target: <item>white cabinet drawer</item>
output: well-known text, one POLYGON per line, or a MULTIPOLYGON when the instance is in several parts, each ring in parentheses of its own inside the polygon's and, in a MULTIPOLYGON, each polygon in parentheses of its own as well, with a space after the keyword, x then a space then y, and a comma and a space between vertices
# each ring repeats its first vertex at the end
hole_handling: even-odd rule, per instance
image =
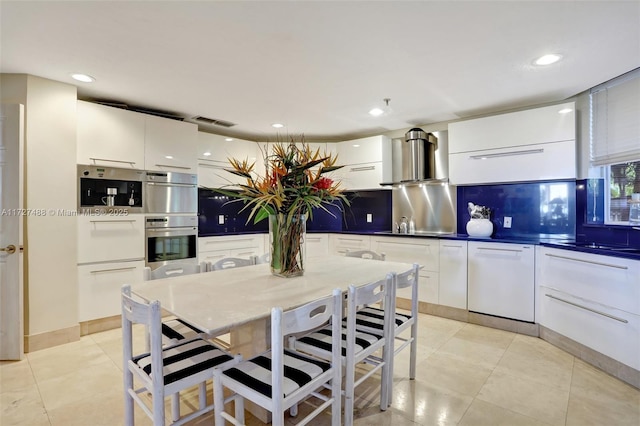
POLYGON ((621 362, 635 369, 640 371, 640 316, 608 307, 602 304, 552 289, 545 286, 540 286, 539 300, 541 317, 540 324, 565 336, 621 362))
POLYGON ((143 272, 145 265, 145 261, 106 263, 78 266, 78 315, 79 321, 87 321, 121 314, 121 288, 123 284, 129 284, 143 281, 143 272))
POLYGON ((307 258, 313 257, 324 256, 329 255, 329 241, 328 234, 317 234, 306 234, 305 240, 304 242, 306 253, 307 258))
POLYGON ((594 301, 610 307, 636 314, 640 314, 640 261, 567 250, 539 247, 537 260, 538 264, 537 283, 542 285, 594 301))
POLYGON ((510 182, 561 179, 572 179, 576 177, 576 153, 575 140, 566 141, 521 147, 514 147, 450 154, 449 159, 450 184, 477 184, 501 182, 510 182))
POLYGON ((467 241, 445 240, 439 240, 440 256, 440 260, 439 271, 440 275, 439 292, 439 304, 453 307, 461 309, 467 309, 467 241))
POLYGON ((343 254, 349 251, 370 250, 370 236, 335 234, 331 234, 329 237, 330 254, 343 254))
POLYGON ((139 260, 145 258, 145 240, 144 219, 143 215, 132 214, 127 216, 118 217, 106 216, 78 216, 78 264, 97 262, 129 260, 139 260))
POLYGON ((416 263, 420 264, 423 270, 438 272, 439 268, 439 245, 438 240, 432 240, 421 238, 395 237, 372 237, 371 249, 378 253, 384 253, 387 261, 392 261, 408 263, 416 263))
POLYGON ((236 257, 247 258, 253 256, 259 256, 265 253, 264 238, 263 234, 250 234, 252 235, 232 236, 225 236, 203 237, 198 239, 198 262, 214 262, 225 257, 236 257))

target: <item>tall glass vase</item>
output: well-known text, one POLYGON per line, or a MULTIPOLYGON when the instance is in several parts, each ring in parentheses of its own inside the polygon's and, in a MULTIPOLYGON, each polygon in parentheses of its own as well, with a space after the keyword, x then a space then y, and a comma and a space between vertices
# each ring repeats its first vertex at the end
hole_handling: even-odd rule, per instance
POLYGON ((276 214, 269 216, 269 240, 271 260, 271 270, 272 274, 282 277, 292 277, 304 275, 305 255, 304 243, 306 231, 306 215, 295 215, 290 218, 287 214, 276 214))

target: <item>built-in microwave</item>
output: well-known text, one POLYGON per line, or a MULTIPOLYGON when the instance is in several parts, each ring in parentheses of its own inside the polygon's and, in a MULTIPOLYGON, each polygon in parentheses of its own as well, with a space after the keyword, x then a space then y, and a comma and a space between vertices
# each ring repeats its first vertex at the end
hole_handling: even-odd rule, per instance
POLYGON ((198 206, 197 174, 167 172, 147 171, 145 174, 144 191, 145 199, 145 213, 176 214, 197 214, 198 206))
POLYGON ((143 182, 145 178, 145 172, 140 170, 89 165, 77 165, 79 181, 78 190, 78 210, 89 209, 100 211, 107 211, 111 209, 116 209, 133 213, 144 213, 143 182))

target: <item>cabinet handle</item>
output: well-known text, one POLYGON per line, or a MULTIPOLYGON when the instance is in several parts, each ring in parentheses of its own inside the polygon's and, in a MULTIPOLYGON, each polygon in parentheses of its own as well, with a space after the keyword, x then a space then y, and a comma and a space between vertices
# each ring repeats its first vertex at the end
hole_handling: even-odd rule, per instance
POLYGON ((506 249, 498 248, 480 247, 476 248, 479 250, 495 251, 510 252, 520 253, 524 250, 516 249, 506 249))
POLYGON ((226 169, 225 166, 213 164, 199 163, 198 162, 198 166, 215 169, 225 170, 226 169))
POLYGON ((544 294, 549 298, 560 301, 567 304, 595 313, 626 324, 628 320, 621 318, 587 307, 578 304, 555 296, 550 294, 544 294))
POLYGON ((247 252, 242 252, 238 253, 239 256, 252 255, 254 255, 254 251, 245 251, 247 252))
POLYGON ((160 167, 165 167, 179 169, 187 170, 191 170, 191 167, 181 166, 170 165, 164 164, 155 164, 155 166, 160 167))
POLYGON ((98 158, 94 158, 90 157, 89 159, 93 161, 94 163, 97 161, 101 161, 118 163, 127 164, 131 165, 132 167, 137 163, 130 161, 117 160, 98 158))
POLYGON ((120 267, 122 268, 105 269, 92 271, 88 271, 92 274, 102 273, 113 272, 121 271, 132 270, 136 269, 136 267, 120 267))
POLYGON ((623 266, 612 264, 581 259, 558 255, 546 253, 545 254, 550 257, 580 262, 591 264, 619 269, 627 270, 628 268, 627 266, 623 266))
POLYGON ((481 160, 491 158, 505 157, 508 156, 526 155, 542 153, 544 152, 544 149, 530 149, 532 150, 527 150, 513 151, 501 153, 486 154, 472 155, 468 158, 475 160, 481 160))
POLYGON ((137 221, 133 220, 91 220, 90 223, 134 223, 137 221))
POLYGON ((460 245, 449 245, 443 244, 442 247, 449 248, 462 248, 462 246, 460 245))
POLYGON ((354 167, 350 168, 350 171, 354 172, 361 171, 375 170, 375 166, 364 166, 360 167, 354 167))

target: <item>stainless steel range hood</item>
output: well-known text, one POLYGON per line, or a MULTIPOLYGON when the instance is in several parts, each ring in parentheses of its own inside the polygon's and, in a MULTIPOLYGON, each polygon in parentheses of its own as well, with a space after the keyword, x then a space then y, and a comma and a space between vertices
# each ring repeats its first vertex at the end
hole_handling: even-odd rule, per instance
POLYGON ((394 185, 420 183, 426 184, 447 182, 448 175, 447 140, 447 131, 441 132, 428 133, 418 128, 413 128, 406 133, 404 138, 397 138, 392 140, 392 181, 385 184, 390 186, 394 185))

